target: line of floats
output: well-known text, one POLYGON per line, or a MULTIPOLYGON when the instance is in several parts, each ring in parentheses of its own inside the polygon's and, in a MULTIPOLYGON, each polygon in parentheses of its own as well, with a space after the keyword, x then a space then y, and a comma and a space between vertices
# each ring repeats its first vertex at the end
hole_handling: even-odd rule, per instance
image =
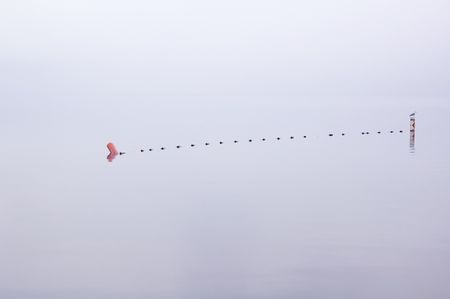
MULTIPOLYGON (((415 142, 416 120, 416 114, 415 112, 409 115, 410 119, 410 152, 414 154, 415 148, 415 142)), ((110 151, 107 157, 108 161, 112 162, 118 155, 124 155, 126 152, 121 152, 117 150, 116 146, 111 142, 107 144, 107 149, 110 151)), ((264 142, 269 140, 266 138, 259 139, 248 139, 247 142, 252 143, 258 141, 264 142)), ((346 133, 341 133, 337 134, 333 133, 329 133, 328 136, 332 137, 336 135, 346 136, 346 133)), ((372 134, 367 131, 363 131, 360 135, 367 135, 372 134)), ((208 146, 213 145, 209 141, 202 144, 208 146)), ((163 151, 167 149, 166 147, 160 147, 159 150, 163 151)), ((291 136, 287 138, 291 140, 295 139, 295 136, 291 136)), ((279 141, 283 138, 277 136, 275 140, 279 141)), ((235 140, 231 143, 235 144, 239 143, 239 140, 235 140)), ((177 149, 181 149, 182 147, 180 144, 175 147, 177 149)), ((394 130, 390 130, 389 133, 394 135, 395 131, 394 130)), ((219 141, 218 144, 223 146, 224 142, 223 141, 219 141)), ((197 145, 193 143, 189 145, 192 148, 197 145)), ((308 136, 304 135, 301 137, 304 139, 308 138, 308 136)), ((149 147, 148 151, 152 152, 154 149, 149 147)), ((144 148, 139 150, 141 153, 145 152, 144 148)), ((376 134, 382 134, 382 131, 377 131, 376 134)), ((398 133, 403 133, 403 130, 399 130, 398 133)))
MULTIPOLYGON (((107 149, 109 150, 109 154, 107 157, 108 161, 112 162, 118 155, 123 155, 127 153, 118 151, 115 145, 111 142, 107 144, 107 149)), ((141 154, 147 151, 151 152, 157 150, 164 151, 168 149, 168 147, 163 146, 158 148, 140 149, 141 154)), ((266 138, 253 139, 251 138, 244 141, 244 142, 253 143, 258 141, 265 142, 270 140, 266 138)), ((330 137, 339 136, 346 136, 346 133, 329 133, 328 136, 330 137)), ((205 142, 200 145, 207 146, 211 146, 215 143, 209 142, 205 142)), ((405 130, 399 130, 397 131, 391 130, 387 133, 393 134, 396 132, 401 133, 405 130)), ((191 148, 196 147, 198 144, 193 143, 186 146, 186 147, 191 148)), ((364 131, 359 134, 364 135, 369 135, 372 133, 368 131, 364 131)), ((280 141, 285 138, 280 137, 276 137, 276 138, 272 140, 280 141)), ((230 144, 236 144, 240 142, 240 140, 233 140, 230 144)), ((285 139, 293 140, 297 138, 294 136, 290 136, 285 139)), ((222 145, 226 143, 223 141, 219 141, 214 144, 222 145)), ((181 145, 177 145, 173 148, 180 149, 184 147, 181 145)), ((300 137, 302 139, 306 139, 308 138, 307 134, 300 137)), ((373 134, 382 134, 382 131, 378 131, 373 134)))

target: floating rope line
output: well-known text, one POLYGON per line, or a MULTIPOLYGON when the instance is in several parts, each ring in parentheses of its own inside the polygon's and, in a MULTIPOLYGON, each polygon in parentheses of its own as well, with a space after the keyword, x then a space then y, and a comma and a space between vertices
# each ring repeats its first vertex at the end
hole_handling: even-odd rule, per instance
MULTIPOLYGON (((340 133, 338 134, 334 133, 330 133, 329 132, 328 137, 334 137, 338 135, 343 136, 347 136, 347 133, 340 133)), ((210 142, 206 142, 202 144, 205 146, 210 146, 214 144, 210 142)), ((276 137, 275 136, 274 141, 280 141, 284 139, 281 137, 276 137)), ((370 132, 366 131, 362 131, 361 134, 364 135, 370 135, 370 132)), ((254 143, 255 141, 256 140, 251 138, 246 141, 249 143, 254 143)), ((193 148, 197 146, 198 145, 194 143, 190 143, 189 147, 193 148)), ((241 141, 237 140, 233 140, 230 144, 237 144, 241 141)), ((294 140, 296 136, 290 136, 286 139, 290 140, 294 140)), ((181 145, 176 145, 175 148, 177 149, 181 149, 184 147, 181 145)), ((161 152, 169 148, 166 147, 160 147, 161 152)), ((263 142, 265 142, 269 140, 266 138, 259 139, 263 142)), ((387 132, 391 134, 395 133, 394 129, 387 132)), ((218 144, 222 145, 226 143, 223 141, 219 141, 218 144)), ((307 139, 307 135, 302 135, 303 139, 307 139)), ((142 153, 146 152, 145 151, 144 149, 140 149, 141 154, 142 153)), ((398 130, 398 133, 402 133, 405 131, 403 130, 398 130)), ((148 151, 151 152, 153 151, 153 148, 149 148, 148 151)), ((378 134, 382 134, 381 130, 376 132, 378 134)), ((126 154, 122 152, 121 154, 126 154)))
MULTIPOLYGON (((415 113, 410 115, 410 152, 414 154, 415 148, 415 128, 416 124, 415 119, 415 113)), ((113 143, 108 143, 107 147, 110 152, 107 158, 111 163, 117 155, 124 155, 126 152, 118 152, 115 147, 113 143)), ((249 143, 253 143, 259 140, 262 142, 267 142, 270 140, 264 137, 260 139, 255 139, 251 138, 246 140, 249 143)), ((334 137, 338 135, 343 136, 347 136, 347 133, 343 132, 338 134, 334 133, 328 133, 328 137, 334 137)), ((397 131, 391 130, 386 132, 393 135, 396 131, 401 134, 405 131, 403 130, 399 130, 397 131)), ((369 135, 372 133, 368 131, 361 131, 360 134, 363 135, 369 135)), ((207 147, 214 145, 210 142, 204 142, 203 145, 207 147)), ((274 138, 274 141, 281 141, 282 137, 279 136, 274 138)), ((231 144, 238 144, 240 141, 236 139, 231 142, 231 144)), ((169 148, 164 146, 160 147, 160 151, 164 151, 169 148)), ((223 145, 226 143, 222 140, 218 141, 218 145, 223 145)), ((196 143, 192 143, 188 146, 192 148, 196 147, 196 143)), ((175 148, 177 149, 181 149, 184 147, 181 145, 176 145, 175 148)), ((286 139, 293 140, 297 137, 293 136, 290 136, 286 139)), ((301 138, 306 139, 309 137, 306 135, 302 135, 301 138)), ((150 152, 154 152, 154 148, 149 148, 148 151, 150 152)), ((382 134, 382 131, 375 131, 378 135, 382 134)), ((145 152, 144 149, 140 149, 141 154, 145 152)))

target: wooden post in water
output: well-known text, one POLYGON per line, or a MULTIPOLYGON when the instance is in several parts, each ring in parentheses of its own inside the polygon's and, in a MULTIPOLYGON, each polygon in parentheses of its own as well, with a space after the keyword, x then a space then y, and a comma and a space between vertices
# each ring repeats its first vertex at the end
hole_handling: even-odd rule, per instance
POLYGON ((415 137, 416 123, 415 112, 411 114, 410 115, 410 153, 414 153, 415 151, 415 137))

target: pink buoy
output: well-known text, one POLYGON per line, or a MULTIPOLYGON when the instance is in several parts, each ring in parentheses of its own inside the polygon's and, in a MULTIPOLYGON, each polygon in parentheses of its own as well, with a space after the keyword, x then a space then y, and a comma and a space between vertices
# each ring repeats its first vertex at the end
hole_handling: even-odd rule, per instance
POLYGON ((116 148, 114 144, 112 143, 108 143, 107 145, 107 149, 108 149, 110 153, 109 154, 107 157, 108 161, 111 162, 112 162, 119 153, 116 148))

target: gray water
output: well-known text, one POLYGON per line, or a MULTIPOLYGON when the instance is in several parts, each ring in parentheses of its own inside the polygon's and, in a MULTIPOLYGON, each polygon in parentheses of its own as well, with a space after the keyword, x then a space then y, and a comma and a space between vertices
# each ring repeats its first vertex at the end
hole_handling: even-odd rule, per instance
POLYGON ((450 0, 315 1, 231 0, 223 1, 189 0, 144 1, 88 0, 0 1, 0 299, 203 299, 310 298, 315 299, 450 298, 450 171, 448 118, 450 114, 450 0), (410 147, 409 114, 417 111, 417 128, 414 147, 410 147), (111 141, 125 154, 108 163, 106 144, 111 141))
POLYGON ((88 99, 66 98, 48 99, 44 102, 16 101, 2 120, 4 130, 0 163, 0 299, 138 298, 450 298, 450 168, 448 128, 449 100, 430 98, 244 98, 204 97, 118 98, 95 99, 96 106, 88 99), (410 150, 409 113, 417 111, 416 149, 410 150), (126 154, 108 163, 106 143, 110 141, 126 154))

